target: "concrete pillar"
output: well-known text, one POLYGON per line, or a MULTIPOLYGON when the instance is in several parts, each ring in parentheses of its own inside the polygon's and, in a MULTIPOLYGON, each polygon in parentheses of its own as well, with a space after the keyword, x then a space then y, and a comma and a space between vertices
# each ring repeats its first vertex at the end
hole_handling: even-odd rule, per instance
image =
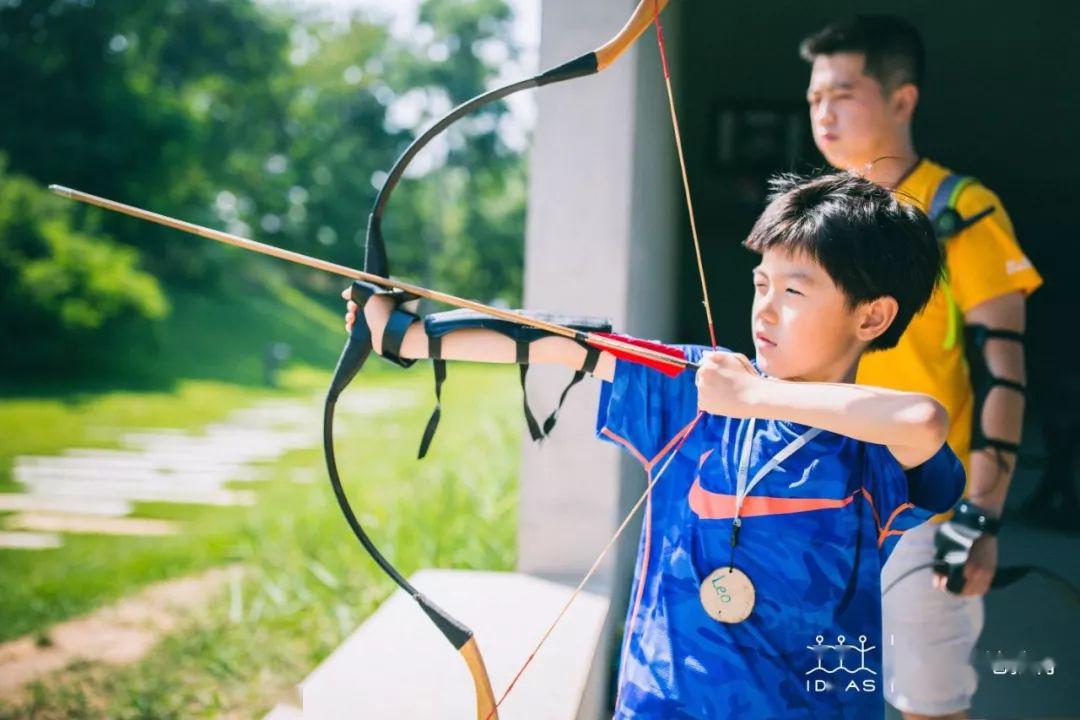
MULTIPOLYGON (((684 210, 655 36, 651 29, 623 57, 601 74, 544 88, 538 92, 538 117, 531 155, 526 250, 525 307, 611 317, 617 331, 671 340, 674 324, 676 262, 684 239, 677 236, 684 210)), ((643 470, 614 447, 595 438, 594 429, 600 382, 591 379, 571 393, 553 435, 540 446, 523 439, 518 570, 575 584, 589 568, 645 486, 643 470)), ((543 0, 540 63, 545 69, 600 45, 618 31, 634 8, 635 0, 543 0)), ((610 630, 622 622, 640 525, 639 517, 599 573, 592 590, 611 596, 609 639, 597 654, 598 687, 603 688, 611 650, 610 630)), ((546 413, 569 377, 567 371, 538 367, 529 372, 530 395, 538 418, 546 413)), ((665 17, 669 45, 676 24, 670 8, 665 17)), ((583 707, 582 718, 597 711, 583 707)))
MULTIPOLYGON (((675 236, 683 210, 672 137, 654 35, 652 29, 612 67, 598 75, 540 89, 538 96, 538 118, 530 162, 530 187, 526 247, 525 307, 611 317, 617 330, 642 336, 669 339, 674 326, 675 266, 682 239, 675 236)), ((619 519, 620 455, 613 447, 595 440, 593 430, 599 383, 592 380, 571 394, 552 437, 540 445, 524 440, 519 538, 519 570, 547 576, 581 576, 615 529, 619 519)), ((635 6, 630 0, 544 0, 542 20, 541 67, 547 67, 594 47, 615 33, 635 6)), ((550 368, 535 368, 530 375, 530 396, 536 398, 538 417, 550 406, 568 375, 550 368)), ((674 28, 673 15, 666 15, 669 40, 674 28)))

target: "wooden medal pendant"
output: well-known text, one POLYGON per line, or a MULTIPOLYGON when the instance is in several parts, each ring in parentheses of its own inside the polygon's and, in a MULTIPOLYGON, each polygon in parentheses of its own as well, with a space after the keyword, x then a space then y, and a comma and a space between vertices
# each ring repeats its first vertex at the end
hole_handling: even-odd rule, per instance
POLYGON ((708 616, 720 622, 735 624, 743 621, 752 613, 756 596, 754 585, 744 572, 730 565, 725 565, 715 570, 707 576, 700 586, 700 601, 708 616))

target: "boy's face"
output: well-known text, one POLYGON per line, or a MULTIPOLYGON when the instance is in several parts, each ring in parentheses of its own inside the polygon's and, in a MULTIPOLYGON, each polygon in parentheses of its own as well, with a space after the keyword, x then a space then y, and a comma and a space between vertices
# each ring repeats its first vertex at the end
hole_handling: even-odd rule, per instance
POLYGON ((837 287, 822 266, 805 254, 790 254, 784 250, 766 250, 753 274, 755 292, 751 318, 757 363, 762 372, 780 379, 830 382, 846 380, 865 344, 856 334, 860 321, 858 310, 848 307, 844 293, 837 287))
POLYGON ((889 154, 895 145, 896 133, 907 132, 906 127, 898 122, 895 110, 876 79, 864 73, 865 57, 860 53, 839 53, 831 55, 819 55, 814 59, 807 98, 815 143, 830 164, 836 168, 859 172, 875 161, 889 154))

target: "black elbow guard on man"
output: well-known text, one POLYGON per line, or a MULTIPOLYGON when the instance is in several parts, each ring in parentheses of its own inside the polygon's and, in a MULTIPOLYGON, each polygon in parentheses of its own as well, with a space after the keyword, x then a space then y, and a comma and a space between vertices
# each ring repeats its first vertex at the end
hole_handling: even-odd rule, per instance
POLYGON ((1017 343, 1023 349, 1023 334, 1012 330, 992 329, 980 324, 965 325, 964 339, 965 355, 968 367, 974 398, 972 436, 971 450, 975 451, 990 448, 997 451, 1015 454, 1019 451, 1019 438, 999 438, 988 435, 984 426, 983 411, 988 396, 996 388, 1000 387, 1022 395, 1026 395, 1026 388, 1024 384, 1015 380, 996 376, 991 369, 987 360, 986 351, 987 341, 998 340, 1017 343))

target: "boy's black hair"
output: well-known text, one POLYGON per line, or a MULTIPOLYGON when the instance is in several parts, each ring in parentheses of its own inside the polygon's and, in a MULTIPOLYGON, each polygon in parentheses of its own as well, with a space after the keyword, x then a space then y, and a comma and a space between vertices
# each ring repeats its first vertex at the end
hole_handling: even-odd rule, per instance
POLYGON ((921 88, 924 80, 925 56, 923 41, 915 26, 903 18, 885 15, 857 15, 851 18, 835 22, 804 39, 800 45, 800 56, 811 64, 818 55, 830 55, 838 53, 862 53, 865 59, 864 72, 878 81, 887 93, 908 82, 921 88))
POLYGON ((871 350, 893 348, 913 317, 925 307, 942 273, 943 253, 930 222, 924 213, 912 205, 898 201, 890 191, 868 180, 846 172, 810 177, 784 173, 771 179, 769 203, 744 242, 744 246, 757 253, 776 248, 793 253, 804 253, 818 262, 846 296, 849 308, 887 295, 898 302, 897 316, 887 330, 868 345, 871 350))

